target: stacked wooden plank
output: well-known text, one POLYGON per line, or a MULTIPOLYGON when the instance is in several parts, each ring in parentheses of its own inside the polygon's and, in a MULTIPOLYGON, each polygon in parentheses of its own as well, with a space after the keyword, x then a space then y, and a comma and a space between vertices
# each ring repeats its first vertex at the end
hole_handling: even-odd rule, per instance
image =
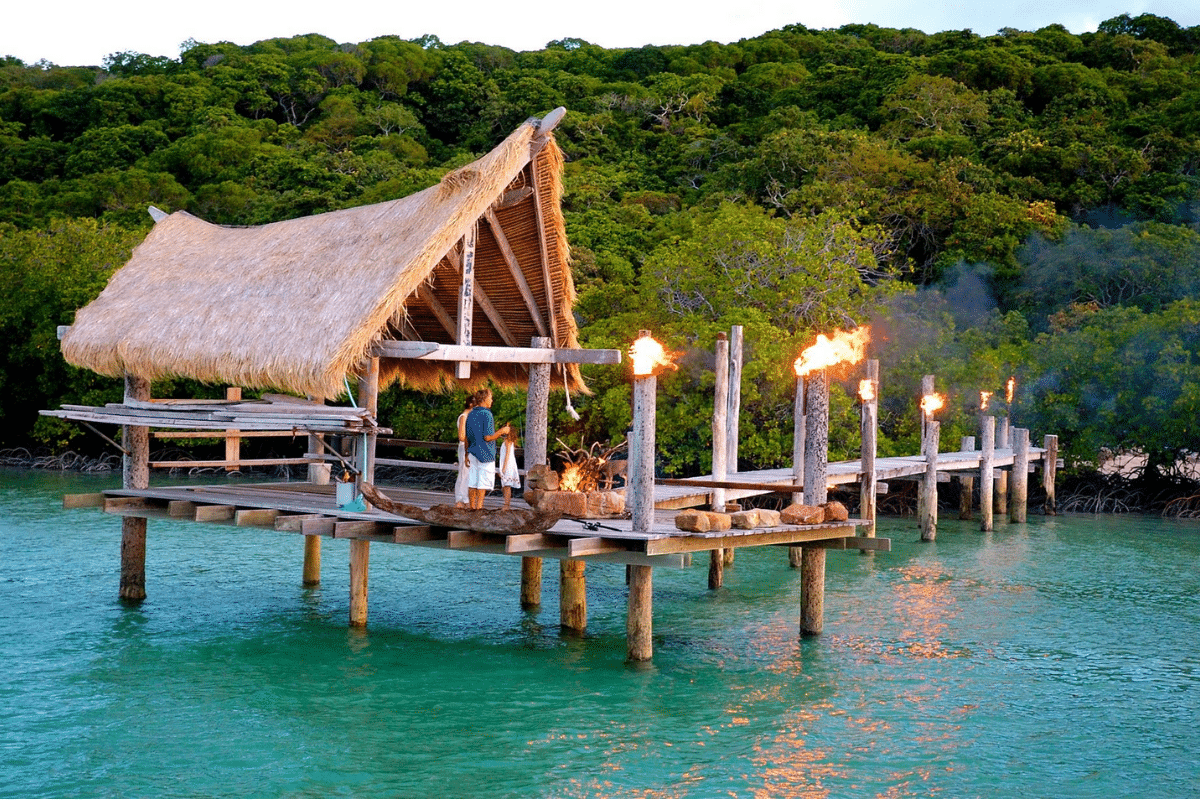
POLYGON ((104 407, 65 405, 59 410, 42 410, 42 415, 93 423, 204 431, 214 429, 237 429, 243 431, 284 431, 347 434, 391 434, 391 429, 381 427, 367 409, 326 405, 297 398, 269 395, 256 401, 200 400, 163 400, 139 401, 128 399, 122 403, 108 403, 104 407))

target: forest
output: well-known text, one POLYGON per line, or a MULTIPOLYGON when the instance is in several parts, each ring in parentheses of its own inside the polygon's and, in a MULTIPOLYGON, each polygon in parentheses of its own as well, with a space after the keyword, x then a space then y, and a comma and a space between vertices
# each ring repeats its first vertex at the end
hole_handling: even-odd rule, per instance
MULTIPOLYGON (((780 466, 790 461, 794 359, 820 332, 872 325, 870 357, 881 360, 881 453, 918 452, 916 399, 922 374, 937 374, 944 445, 976 432, 981 390, 1001 399, 1010 376, 1017 390, 998 410, 1034 434, 1057 433, 1070 471, 1088 474, 1107 452, 1137 452, 1147 457, 1138 482, 1179 486, 1179 462, 1200 449, 1200 30, 1147 14, 1106 20, 1095 33, 1073 34, 1059 25, 980 36, 968 30, 933 33, 860 24, 816 31, 797 24, 734 43, 606 49, 580 39, 559 39, 527 53, 480 43, 385 37, 343 44, 318 34, 241 45, 187 41, 176 58, 119 51, 96 66, 64 66, 0 56, 0 327, 0 446, 53 452, 103 450, 106 443, 79 426, 36 414, 64 403, 102 404, 120 398, 118 383, 66 365, 57 351, 56 329, 99 292, 150 228, 149 205, 229 225, 253 225, 400 197, 421 189, 491 148, 524 120, 563 105, 569 112, 555 134, 566 155, 564 207, 579 297, 576 312, 583 346, 627 349, 635 331, 648 328, 678 356, 679 369, 659 379, 659 471, 669 477, 708 470, 715 334, 744 325, 746 357, 740 423, 742 469, 780 466)), ((592 395, 572 398, 579 420, 552 398, 551 440, 616 442, 630 425, 630 378, 620 366, 585 370, 592 395)), ((394 388, 381 401, 381 420, 413 440, 450 440, 461 397, 422 395, 394 388)), ((858 449, 857 376, 845 375, 832 386, 831 459, 854 457, 858 449)), ((223 386, 155 385, 154 396, 218 396, 223 386)), ((498 395, 497 414, 520 420, 524 396, 498 395)))

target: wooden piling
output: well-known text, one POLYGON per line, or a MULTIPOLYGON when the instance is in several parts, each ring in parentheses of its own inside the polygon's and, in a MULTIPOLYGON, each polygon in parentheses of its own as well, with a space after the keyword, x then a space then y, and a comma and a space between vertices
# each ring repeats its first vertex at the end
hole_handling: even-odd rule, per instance
MULTIPOLYGON (((120 600, 139 601, 146 599, 145 582, 145 571, 147 528, 147 518, 124 516, 122 520, 121 559, 121 571, 119 591, 120 600)), ((144 489, 149 487, 149 428, 142 426, 123 426, 122 443, 126 451, 122 464, 123 489, 144 489)), ((148 380, 130 375, 125 375, 125 401, 150 401, 150 384, 148 380)))
POLYGON ((980 500, 979 504, 981 515, 981 531, 987 532, 993 530, 993 485, 996 418, 990 415, 982 415, 981 420, 980 500))
POLYGON ((1045 494, 1044 513, 1048 516, 1057 515, 1056 494, 1055 486, 1058 455, 1058 437, 1054 435, 1045 435, 1043 445, 1045 451, 1043 455, 1043 487, 1045 494))
MULTIPOLYGON (((714 373, 714 400, 712 424, 712 476, 714 481, 726 481, 727 437, 729 366, 729 345, 724 333, 718 333, 715 348, 714 373)), ((720 548, 710 551, 710 567, 708 575, 708 589, 716 589, 722 586, 724 555, 720 548)), ((724 513, 727 493, 724 488, 714 487, 711 493, 711 510, 724 513)))
MULTIPOLYGON (((924 406, 924 398, 936 393, 936 375, 924 375, 922 379, 920 394, 917 400, 918 411, 920 420, 918 429, 923 453, 927 426, 930 417, 924 406)), ((925 507, 926 495, 924 491, 918 491, 917 504, 917 517, 919 521, 926 519, 927 511, 925 507)))
POLYGON ((807 382, 808 387, 807 416, 804 465, 805 475, 803 496, 805 505, 820 505, 827 501, 827 476, 829 421, 829 387, 828 374, 824 369, 811 374, 807 382))
POLYGON ((819 635, 823 630, 823 613, 825 570, 825 549, 821 547, 803 547, 801 569, 801 616, 800 631, 803 636, 819 635))
POLYGON ((656 380, 655 375, 635 376, 633 391, 633 429, 629 447, 631 466, 635 457, 638 463, 627 495, 630 502, 634 531, 650 532, 654 521, 654 471, 656 408, 655 404, 656 380))
MULTIPOLYGON (((806 485, 805 478, 805 459, 807 414, 806 407, 806 379, 802 376, 798 376, 796 380, 794 407, 793 452, 793 485, 806 485)), ((793 492, 791 498, 792 503, 803 503, 803 492, 793 492)))
POLYGON ((628 595, 627 626, 627 660, 633 662, 645 661, 651 659, 653 654, 652 635, 652 567, 644 565, 630 565, 630 577, 628 595))
POLYGON ((521 589, 520 600, 522 608, 531 608, 540 606, 541 602, 542 577, 543 569, 543 559, 538 557, 522 557, 521 582, 521 589))
MULTIPOLYGON (((225 438, 225 461, 228 462, 224 468, 228 473, 239 470, 238 463, 240 459, 240 444, 239 431, 235 429, 228 429, 225 438)), ((242 391, 240 387, 226 387, 226 401, 242 401, 242 391)))
POLYGON ((743 325, 732 325, 729 343, 729 358, 727 431, 726 440, 727 447, 726 468, 727 474, 738 472, 740 402, 743 361, 743 325))
MULTIPOLYGON (((1008 471, 1001 469, 995 478, 995 513, 1004 517, 1008 512, 1008 490, 1009 478, 1008 471)), ((1011 448, 1009 418, 1001 417, 999 421, 999 427, 996 437, 996 447, 1000 449, 1007 449, 1011 448)))
POLYGON ((350 606, 349 611, 349 624, 353 627, 366 627, 368 614, 368 588, 370 541, 365 539, 351 539, 349 549, 350 606))
POLYGON ((321 580, 321 537, 317 535, 305 535, 304 540, 304 557, 302 582, 304 586, 314 586, 320 584, 321 580))
POLYGON ((581 560, 560 559, 560 625, 564 631, 579 633, 585 631, 587 624, 587 615, 585 562, 581 560))
POLYGON ((1029 446, 1030 433, 1028 429, 1020 428, 1012 429, 1014 456, 1011 485, 1011 505, 1010 520, 1015 523, 1022 523, 1026 521, 1027 513, 1029 446))
POLYGON ((879 373, 879 360, 871 359, 866 362, 867 379, 872 383, 872 399, 862 401, 860 432, 861 436, 860 511, 858 516, 869 523, 863 527, 865 537, 874 537, 876 526, 876 487, 875 460, 877 453, 879 373))
MULTIPOLYGON (((960 490, 959 520, 968 520, 972 518, 972 510, 974 486, 974 477, 969 475, 961 475, 957 477, 960 490)), ((963 436, 960 442, 960 451, 965 452, 972 452, 975 448, 975 436, 963 436)))
POLYGON ((940 434, 940 423, 935 420, 926 420, 922 445, 922 451, 926 461, 926 469, 921 483, 922 513, 920 524, 922 541, 932 541, 936 540, 937 514, 937 463, 940 434))
MULTIPOLYGON (((530 369, 526 408, 523 452, 525 469, 528 470, 532 465, 548 465, 548 431, 549 397, 552 375, 552 364, 533 364, 530 369)), ((543 559, 536 557, 522 557, 522 571, 520 602, 523 609, 541 606, 543 559)), ((531 347, 544 349, 553 346, 550 337, 531 337, 531 347)))

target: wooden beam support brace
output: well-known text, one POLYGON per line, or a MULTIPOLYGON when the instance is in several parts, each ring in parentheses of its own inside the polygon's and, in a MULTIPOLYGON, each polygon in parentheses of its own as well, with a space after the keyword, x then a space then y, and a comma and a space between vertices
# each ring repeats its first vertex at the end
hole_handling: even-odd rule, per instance
POLYGON ((493 210, 490 208, 485 212, 484 217, 491 229, 500 251, 511 273, 538 331, 538 335, 544 337, 550 336, 541 311, 507 239, 500 222, 493 210))

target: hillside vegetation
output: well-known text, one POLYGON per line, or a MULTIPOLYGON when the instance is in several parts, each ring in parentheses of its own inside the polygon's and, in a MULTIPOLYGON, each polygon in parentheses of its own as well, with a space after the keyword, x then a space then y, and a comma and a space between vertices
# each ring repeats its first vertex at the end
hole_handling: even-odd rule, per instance
MULTIPOLYGON (((1071 463, 1093 463, 1102 448, 1143 450, 1153 478, 1200 444, 1200 30, 1146 14, 1108 19, 1095 34, 1074 35, 1060 26, 982 36, 966 31, 933 34, 861 24, 823 31, 791 26, 732 44, 606 49, 572 38, 526 53, 486 44, 389 37, 345 45, 316 34, 244 45, 188 42, 178 59, 117 52, 96 68, 0 60, 0 329, 8 344, 0 358, 0 437, 4 446, 101 447, 99 439, 68 423, 36 417, 36 409, 119 398, 117 384, 63 364, 54 331, 97 292, 151 225, 146 206, 187 211, 218 224, 251 225, 394 198, 421 189, 495 145, 522 121, 562 105, 570 111, 556 133, 567 156, 564 205, 579 295, 577 314, 584 346, 624 348, 645 327, 679 354, 680 369, 660 379, 659 444, 664 474, 707 470, 713 339, 736 323, 745 326, 746 362, 741 421, 743 468, 782 465, 791 455, 792 362, 816 333, 871 323, 882 368, 881 448, 885 453, 916 452, 916 400, 921 374, 934 373, 950 401, 942 418, 944 445, 974 432, 980 390, 998 392, 1015 375, 1014 424, 1059 436, 1071 463)), ((553 434, 574 442, 621 439, 629 423, 629 380, 621 368, 588 371, 593 397, 572 399, 583 415, 577 423, 554 401, 553 434)), ((382 404, 385 421, 410 438, 451 439, 458 400, 390 391, 382 404)), ((832 458, 851 457, 859 445, 850 379, 833 387, 832 458)), ((497 413, 519 420, 524 397, 498 398, 497 413)), ((157 386, 154 393, 219 392, 221 387, 157 386)))

